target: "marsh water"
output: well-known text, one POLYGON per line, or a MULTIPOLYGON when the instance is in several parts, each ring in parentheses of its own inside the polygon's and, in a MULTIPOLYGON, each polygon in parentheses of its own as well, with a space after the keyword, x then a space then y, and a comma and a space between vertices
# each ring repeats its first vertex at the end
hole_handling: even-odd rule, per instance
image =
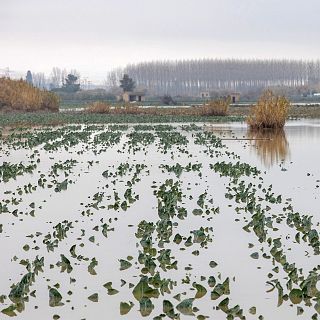
MULTIPOLYGON (((165 129, 149 128, 135 129, 133 124, 126 128, 111 128, 106 126, 70 128, 57 138, 53 136, 45 142, 48 146, 35 142, 30 146, 19 142, 32 139, 23 133, 10 139, 15 130, 4 129, 0 163, 37 164, 34 170, 0 182, 2 212, 0 220, 3 230, 0 234, 1 242, 0 292, 3 296, 2 311, 11 306, 16 319, 142 319, 188 319, 231 319, 244 316, 248 319, 310 319, 317 311, 318 292, 308 297, 304 290, 304 282, 313 271, 318 278, 319 257, 314 242, 310 246, 310 235, 298 243, 296 235, 300 232, 302 239, 306 229, 287 223, 287 211, 299 212, 301 216, 312 217, 312 229, 319 233, 320 165, 320 120, 299 120, 288 122, 284 131, 270 132, 249 132, 244 123, 202 124, 190 129, 183 128, 188 124, 176 124, 164 135, 165 129), (273 227, 267 226, 267 237, 263 239, 252 229, 244 227, 252 220, 252 214, 243 207, 247 204, 225 195, 229 193, 240 194, 241 180, 255 186, 262 185, 258 191, 269 188, 276 198, 281 195, 281 201, 256 200, 267 207, 264 219, 272 219, 273 227), (225 172, 210 165, 223 162, 235 164, 239 161, 261 171, 258 176, 244 175, 236 181, 225 172), (100 133, 113 131, 120 132, 117 143, 92 142, 100 133), (10 292, 28 272, 32 273, 33 280, 19 287, 24 293, 10 292), (88 132, 86 137, 79 136, 79 141, 63 143, 64 136, 74 132, 88 132), (271 243, 282 250, 286 263, 270 253, 271 243), (293 288, 300 288, 304 296, 297 300, 288 297, 293 288), (131 132, 152 133, 135 142, 131 132), (44 259, 40 269, 36 271, 33 262, 37 256, 44 259), (66 165, 66 160, 75 160, 71 166, 66 165), (221 147, 213 137, 221 138, 221 147), (49 291, 53 297, 50 304, 49 291), (181 134, 178 138, 172 132, 181 134), (54 141, 62 142, 54 146, 54 141)), ((40 129, 35 129, 34 135, 39 135, 40 129)), ((57 129, 46 129, 49 134, 57 129)), ((10 318, 3 313, 0 318, 10 318)))

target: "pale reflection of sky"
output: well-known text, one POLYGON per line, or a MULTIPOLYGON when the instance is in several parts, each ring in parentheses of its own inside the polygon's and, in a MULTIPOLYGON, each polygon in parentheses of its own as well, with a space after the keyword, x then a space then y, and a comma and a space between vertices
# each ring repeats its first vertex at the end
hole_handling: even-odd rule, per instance
MULTIPOLYGON (((209 169, 209 164, 215 161, 198 151, 202 148, 191 143, 190 148, 195 157, 189 159, 185 153, 171 161, 170 155, 159 154, 154 146, 150 148, 147 157, 141 152, 134 156, 109 150, 98 156, 89 151, 79 157, 76 153, 61 151, 54 153, 55 161, 62 159, 78 158, 79 163, 74 173, 69 177, 77 183, 69 186, 67 192, 55 193, 47 189, 39 190, 33 194, 24 196, 24 206, 33 201, 44 208, 36 211, 36 218, 21 216, 22 220, 3 214, 1 222, 4 226, 4 232, 1 236, 2 267, 0 271, 0 293, 8 293, 10 284, 19 280, 24 269, 18 262, 10 263, 10 259, 16 254, 19 258, 30 258, 37 254, 46 256, 46 272, 40 275, 32 289, 37 289, 36 298, 31 298, 25 311, 16 319, 51 319, 53 314, 60 314, 62 319, 119 319, 119 301, 134 301, 136 305, 128 315, 122 318, 128 320, 140 319, 139 306, 132 296, 132 290, 125 286, 120 290, 120 278, 137 284, 139 271, 135 266, 126 271, 120 272, 118 259, 132 255, 136 260, 138 252, 134 235, 137 223, 142 220, 153 221, 157 218, 155 208, 157 203, 150 187, 152 181, 163 182, 168 176, 161 173, 159 164, 180 162, 184 164, 197 161, 203 164, 203 181, 194 173, 181 175, 184 185, 184 193, 193 195, 196 200, 208 185, 208 193, 213 196, 214 204, 220 206, 222 212, 209 222, 189 214, 188 219, 181 221, 175 231, 184 235, 204 224, 213 227, 214 240, 207 250, 200 249, 200 257, 194 257, 190 252, 196 250, 194 246, 184 251, 178 250, 178 246, 172 245, 173 253, 178 261, 179 269, 163 273, 165 277, 182 278, 187 273, 183 268, 192 263, 192 281, 198 281, 201 275, 209 276, 218 271, 222 271, 222 277, 235 276, 236 281, 231 283, 231 304, 240 304, 246 311, 253 306, 257 306, 258 314, 263 313, 265 318, 279 320, 296 318, 296 309, 288 307, 287 302, 280 309, 276 308, 277 293, 266 294, 267 273, 273 268, 270 261, 262 259, 252 260, 249 254, 260 247, 253 233, 248 234, 242 230, 243 223, 241 215, 236 215, 233 207, 228 207, 229 202, 224 199, 226 179, 220 178, 209 169), (102 210, 91 217, 82 217, 80 202, 87 203, 91 201, 88 197, 101 189, 107 183, 100 175, 108 166, 133 159, 138 163, 146 163, 152 172, 150 176, 141 175, 142 180, 134 189, 142 198, 126 212, 118 213, 102 210), (44 236, 57 223, 65 219, 74 221, 75 228, 55 252, 49 254, 44 250, 24 252, 21 247, 27 242, 33 243, 24 236, 41 230, 44 236), (96 268, 98 276, 90 276, 87 271, 87 263, 81 263, 72 274, 60 273, 58 268, 49 269, 48 265, 57 263, 60 253, 68 253, 71 245, 77 244, 76 253, 91 257, 95 256, 100 263, 96 268), (47 285, 53 285, 58 282, 62 284, 60 290, 66 300, 68 290, 72 290, 71 302, 60 308, 49 308, 47 285), (101 234, 92 230, 94 226, 101 224, 100 217, 106 219, 118 217, 118 221, 111 222, 116 232, 111 232, 106 240, 101 234), (108 296, 102 284, 113 280, 113 286, 121 291, 119 295, 108 296), (99 292, 100 303, 92 303, 87 300, 87 296, 99 292), (217 270, 209 269, 208 260, 215 260, 218 264, 217 270), (76 240, 80 235, 80 226, 86 230, 86 236, 80 241, 76 240), (97 245, 90 243, 86 240, 95 233, 97 245), (88 169, 87 160, 101 161, 88 169), (70 275, 78 280, 75 284, 69 285, 70 275), (257 246, 250 251, 247 246, 250 241, 257 246), (79 245, 82 241, 86 244, 83 249, 79 245), (188 183, 191 183, 192 189, 187 191, 188 183), (241 218, 240 222, 236 223, 234 218, 241 218), (36 304, 40 309, 33 310, 36 304)), ((281 168, 278 162, 266 168, 263 160, 250 140, 224 140, 225 144, 233 151, 241 156, 241 160, 257 166, 268 173, 263 175, 265 185, 272 184, 274 191, 292 199, 295 209, 300 212, 315 216, 316 221, 320 220, 318 209, 320 191, 315 188, 316 180, 320 178, 318 142, 320 137, 320 124, 316 121, 289 122, 285 132, 290 154, 281 168), (287 171, 281 171, 283 166, 287 171)), ((303 266, 308 270, 318 263, 317 257, 306 258, 304 249, 311 250, 302 244, 302 248, 286 252, 289 260, 297 262, 297 267, 303 266)), ((246 138, 246 130, 243 124, 219 125, 212 128, 225 139, 231 137, 246 138)), ((212 310, 213 302, 207 297, 195 302, 201 313, 216 319, 225 319, 223 314, 212 310)), ((36 176, 32 177, 26 175, 1 186, 0 193, 4 195, 4 191, 29 182, 36 183, 36 176)), ((40 170, 45 173, 52 162, 52 154, 41 152, 40 170)), ((0 160, 19 161, 30 152, 12 151, 10 157, 1 154, 0 160)), ((156 307, 149 319, 162 312, 162 300, 170 298, 166 296, 153 301, 156 307)), ((189 286, 179 284, 173 291, 172 295, 187 290, 187 297, 193 296, 189 286)), ((194 203, 186 197, 184 206, 190 211, 194 208, 194 203)), ((278 232, 293 235, 294 231, 285 227, 278 232)), ((309 318, 311 310, 306 309, 305 316, 309 318)), ((188 135, 188 140, 192 142, 191 133, 183 133, 188 135)), ((250 315, 247 319, 256 319, 250 315)))

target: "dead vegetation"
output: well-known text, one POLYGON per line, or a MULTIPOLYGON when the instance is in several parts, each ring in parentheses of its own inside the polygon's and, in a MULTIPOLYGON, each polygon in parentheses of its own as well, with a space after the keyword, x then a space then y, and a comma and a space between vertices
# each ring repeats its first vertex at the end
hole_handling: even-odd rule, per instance
POLYGON ((204 116, 227 116, 229 108, 230 103, 230 99, 219 99, 221 100, 210 101, 202 106, 182 107, 141 107, 134 104, 113 105, 103 102, 95 102, 91 104, 86 108, 86 112, 90 113, 113 114, 120 114, 143 115, 169 115, 204 116))
POLYGON ((248 125, 252 129, 262 129, 266 128, 275 129, 283 128, 289 113, 290 103, 288 99, 283 96, 277 96, 270 90, 266 90, 259 99, 256 105, 251 108, 251 112, 247 120, 248 125))
POLYGON ((59 99, 54 93, 46 91, 41 90, 32 86, 25 81, 21 80, 14 80, 6 78, 0 78, 0 110, 7 111, 23 111, 27 112, 32 111, 59 111, 59 99))

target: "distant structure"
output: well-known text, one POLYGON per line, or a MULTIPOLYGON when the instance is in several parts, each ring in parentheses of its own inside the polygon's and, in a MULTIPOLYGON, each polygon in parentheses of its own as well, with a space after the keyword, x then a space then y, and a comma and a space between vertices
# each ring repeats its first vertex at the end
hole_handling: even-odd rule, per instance
POLYGON ((141 102, 145 101, 145 94, 144 92, 134 91, 127 91, 129 92, 125 92, 117 99, 120 100, 121 100, 127 103, 132 102, 141 102))
MULTIPOLYGON (((230 93, 229 95, 225 96, 220 96, 220 98, 225 99, 229 98, 231 99, 231 103, 236 103, 240 101, 241 94, 237 92, 233 92, 235 93, 230 93)), ((203 99, 210 99, 211 97, 211 95, 209 91, 204 91, 200 93, 200 98, 203 99)))
POLYGON ((201 92, 200 95, 200 96, 202 99, 206 99, 210 98, 210 92, 206 91, 205 92, 201 92))
POLYGON ((232 93, 230 94, 231 102, 231 103, 235 103, 240 101, 241 94, 239 93, 232 93))

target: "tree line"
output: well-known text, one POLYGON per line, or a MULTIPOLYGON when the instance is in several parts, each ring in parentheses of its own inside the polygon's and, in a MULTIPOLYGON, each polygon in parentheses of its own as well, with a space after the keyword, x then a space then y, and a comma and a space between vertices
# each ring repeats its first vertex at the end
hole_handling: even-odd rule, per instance
POLYGON ((320 84, 320 60, 309 61, 303 60, 269 60, 211 59, 200 59, 196 60, 166 61, 143 62, 135 64, 130 64, 123 68, 117 68, 108 73, 107 78, 107 85, 110 87, 117 87, 124 74, 129 74, 136 84, 137 88, 147 89, 149 94, 154 95, 163 95, 168 94, 177 96, 178 95, 195 96, 205 91, 223 90, 245 92, 255 89, 270 87, 296 87, 311 86, 316 84, 320 84))
POLYGON ((72 69, 69 71, 56 67, 54 67, 51 72, 49 76, 47 76, 42 72, 35 73, 35 72, 28 71, 26 77, 26 81, 36 87, 42 89, 52 90, 59 89, 65 89, 65 91, 75 92, 80 89, 80 73, 76 69, 72 69))

